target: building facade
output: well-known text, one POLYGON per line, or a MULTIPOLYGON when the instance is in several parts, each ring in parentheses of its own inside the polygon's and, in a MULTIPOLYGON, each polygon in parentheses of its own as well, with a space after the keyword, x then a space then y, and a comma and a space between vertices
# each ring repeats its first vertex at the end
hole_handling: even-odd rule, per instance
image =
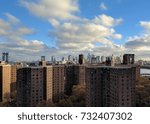
POLYGON ((54 102, 60 102, 58 101, 64 98, 65 76, 64 67, 64 65, 54 65, 52 66, 45 66, 29 67, 19 68, 17 71, 17 98, 18 106, 37 106, 44 101, 51 103, 54 102))
POLYGON ((134 64, 135 59, 135 55, 133 54, 124 54, 123 57, 123 64, 129 64, 127 65, 131 64, 134 64))
POLYGON ((57 102, 62 99, 64 98, 65 86, 65 66, 63 65, 53 65, 53 83, 52 81, 53 85, 53 102, 57 102))
POLYGON ((79 63, 80 65, 84 64, 84 56, 85 55, 81 54, 79 56, 79 63))
POLYGON ((52 101, 53 95, 53 70, 52 66, 47 66, 43 68, 43 77, 44 75, 43 80, 43 93, 44 97, 43 97, 45 101, 47 101, 51 103, 54 101, 52 101))
POLYGON ((83 64, 81 65, 74 65, 74 84, 77 85, 85 85, 85 65, 83 64))
POLYGON ((11 83, 10 87, 11 91, 11 94, 15 92, 16 92, 17 88, 16 86, 17 78, 17 65, 11 65, 11 83))
POLYGON ((74 64, 66 64, 65 67, 65 94, 67 95, 71 95, 72 91, 73 85, 75 85, 75 73, 74 72, 75 68, 74 64))
POLYGON ((33 106, 37 106, 38 104, 38 103, 42 102, 44 98, 42 97, 44 96, 43 93, 43 68, 41 67, 24 67, 26 68, 21 68, 17 70, 17 105, 20 106, 26 107, 27 106, 31 107, 33 106))
POLYGON ((81 64, 66 64, 65 67, 65 94, 67 95, 71 95, 72 91, 73 85, 80 85, 84 86, 83 85, 85 86, 85 64, 79 65, 81 64))
POLYGON ((8 102, 10 97, 10 91, 11 77, 11 65, 3 63, 0 62, 0 102, 8 102))
POLYGON ((86 105, 89 107, 131 107, 135 106, 135 97, 136 75, 136 67, 132 66, 132 67, 127 66, 121 67, 114 67, 108 66, 110 67, 104 66, 87 66, 86 69, 86 94, 87 92, 86 99, 86 105))

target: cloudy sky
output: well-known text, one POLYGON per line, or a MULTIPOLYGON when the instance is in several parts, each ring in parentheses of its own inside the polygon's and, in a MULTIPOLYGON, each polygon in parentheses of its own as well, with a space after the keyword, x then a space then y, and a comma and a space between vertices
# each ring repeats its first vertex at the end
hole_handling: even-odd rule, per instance
POLYGON ((64 56, 73 55, 77 55, 83 52, 86 56, 89 53, 97 55, 120 55, 126 53, 132 53, 136 54, 136 59, 150 59, 150 14, 149 16, 150 8, 150 0, 137 0, 135 3, 135 0, 1 0, 0 3, 0 53, 5 52, 10 52, 10 60, 38 60, 41 55, 45 55, 48 61, 52 55, 58 58, 64 56))

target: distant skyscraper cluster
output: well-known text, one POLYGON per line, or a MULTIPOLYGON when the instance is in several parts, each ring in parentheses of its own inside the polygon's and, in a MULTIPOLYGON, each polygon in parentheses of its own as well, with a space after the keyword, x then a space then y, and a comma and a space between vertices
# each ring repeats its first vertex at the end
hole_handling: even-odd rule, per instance
POLYGON ((110 107, 117 106, 135 106, 135 85, 138 80, 139 74, 139 66, 134 63, 134 54, 125 54, 122 58, 122 56, 118 57, 114 57, 114 55, 110 56, 111 57, 97 56, 88 54, 87 59, 85 58, 83 54, 80 54, 78 58, 73 56, 69 55, 67 61, 63 56, 62 61, 57 62, 54 56, 51 57, 51 61, 46 61, 45 56, 41 56, 41 60, 37 63, 36 62, 32 63, 18 63, 8 64, 7 58, 6 54, 1 54, 5 56, 3 60, 0 64, 0 102, 4 102, 12 99, 13 93, 16 92, 17 96, 17 106, 37 106, 44 101, 51 103, 56 103, 68 96, 72 95, 72 89, 74 85, 81 85, 86 87, 86 106, 97 107, 101 107, 106 106, 110 107))

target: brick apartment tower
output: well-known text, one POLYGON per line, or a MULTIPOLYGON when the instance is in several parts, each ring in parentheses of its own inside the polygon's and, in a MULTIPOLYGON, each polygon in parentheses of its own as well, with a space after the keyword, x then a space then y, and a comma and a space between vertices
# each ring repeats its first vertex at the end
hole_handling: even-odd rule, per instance
POLYGON ((44 99, 44 101, 53 102, 57 102, 62 99, 64 98, 64 92, 65 80, 64 65, 56 65, 52 66, 45 66, 31 67, 27 67, 21 68, 17 70, 17 98, 18 106, 38 106, 44 99))
POLYGON ((53 102, 58 102, 60 100, 64 98, 65 86, 65 66, 63 65, 53 65, 53 102))
POLYGON ((67 95, 71 95, 72 91, 73 85, 83 85, 81 86, 85 85, 85 66, 83 63, 82 65, 76 64, 66 64, 65 67, 65 94, 67 95))
POLYGON ((10 91, 11 77, 11 65, 0 62, 0 102, 7 102, 9 99, 10 95, 10 91))
POLYGON ((90 66, 86 67, 86 90, 87 88, 86 94, 87 92, 86 99, 86 105, 89 107, 131 107, 135 106, 135 92, 136 74, 136 66, 130 66, 118 67, 114 67, 108 66, 110 67, 104 66, 90 66))
POLYGON ((44 100, 49 102, 52 103, 53 93, 53 70, 52 66, 47 66, 43 67, 43 77, 44 75, 43 82, 43 93, 44 97, 43 98, 44 100))
POLYGON ((17 88, 16 86, 17 78, 17 65, 11 65, 11 83, 10 87, 11 91, 10 89, 11 93, 11 94, 15 92, 16 92, 17 88))
POLYGON ((17 105, 20 106, 24 107, 28 106, 30 107, 39 105, 38 104, 38 103, 43 101, 43 68, 41 67, 24 67, 26 68, 21 68, 17 70, 17 105))
POLYGON ((74 75, 75 73, 74 78, 74 84, 77 85, 85 85, 85 65, 83 64, 81 65, 74 65, 74 75))

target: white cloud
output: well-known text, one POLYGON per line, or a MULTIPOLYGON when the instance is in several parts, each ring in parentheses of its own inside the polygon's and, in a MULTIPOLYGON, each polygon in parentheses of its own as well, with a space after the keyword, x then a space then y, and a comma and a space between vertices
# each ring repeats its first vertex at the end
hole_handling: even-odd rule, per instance
POLYGON ((58 21, 55 19, 51 19, 47 20, 51 23, 51 25, 55 27, 55 26, 59 26, 60 25, 59 21, 58 21))
POLYGON ((12 15, 8 13, 6 14, 7 18, 7 21, 2 19, 0 19, 0 36, 2 37, 6 37, 8 39, 10 38, 12 41, 14 37, 15 41, 17 38, 18 40, 20 36, 29 35, 27 34, 32 34, 34 33, 34 29, 31 29, 25 26, 21 23, 19 19, 18 19, 12 15))
POLYGON ((31 2, 28 0, 21 0, 21 4, 25 7, 33 14, 39 17, 44 18, 52 24, 53 28, 50 33, 51 37, 55 40, 56 44, 56 48, 51 48, 46 45, 43 41, 39 41, 38 39, 28 40, 24 38, 27 34, 28 35, 35 33, 34 29, 24 26, 19 19, 8 13, 5 15, 9 18, 6 20, 0 20, 0 30, 0 34, 3 38, 3 40, 0 39, 0 51, 9 51, 13 54, 23 59, 27 57, 32 58, 30 59, 35 59, 42 55, 42 54, 48 56, 54 55, 60 56, 70 54, 75 54, 91 52, 99 54, 106 54, 119 53, 123 52, 125 47, 116 45, 113 40, 122 38, 122 35, 117 33, 115 30, 115 26, 119 25, 122 21, 122 19, 116 19, 110 16, 103 14, 96 17, 92 19, 82 18, 74 15, 76 12, 80 11, 76 0, 40 0, 35 0, 31 2), (102 45, 99 46, 95 45, 98 43, 102 45))
POLYGON ((117 24, 119 24, 118 21, 118 20, 106 15, 101 15, 97 17, 94 17, 96 18, 90 20, 86 19, 80 19, 80 21, 66 22, 60 25, 58 25, 54 27, 54 31, 51 32, 51 36, 53 36, 55 40, 56 38, 56 43, 59 49, 63 49, 76 52, 80 51, 84 52, 90 50, 88 51, 92 51, 95 49, 96 45, 94 44, 99 43, 100 43, 103 45, 112 45, 114 44, 112 40, 115 39, 121 39, 122 37, 122 35, 116 33, 114 28, 111 27, 113 27, 117 24), (104 18, 108 18, 105 20, 108 22, 104 22, 104 18))
POLYGON ((93 21, 93 22, 97 24, 101 24, 105 26, 110 27, 115 26, 121 23, 122 23, 123 20, 121 18, 117 19, 114 19, 113 17, 105 15, 106 14, 101 14, 103 15, 100 15, 94 18, 93 21))
MULTIPOLYGON (((56 47, 60 50, 59 54, 64 53, 74 53, 90 51, 95 51, 93 50, 97 47, 95 43, 99 43, 103 46, 109 45, 110 46, 114 46, 113 39, 121 39, 123 35, 116 33, 114 27, 118 25, 122 22, 122 19, 115 19, 112 17, 104 14, 97 16, 94 18, 90 20, 86 18, 82 18, 75 15, 76 12, 80 11, 78 5, 77 0, 39 0, 41 1, 36 0, 33 2, 22 0, 21 3, 23 6, 27 8, 30 12, 36 16, 43 18, 44 18, 50 22, 53 27, 53 29, 50 34, 55 40, 56 44, 56 47)), ((106 5, 103 2, 101 5, 102 9, 107 9, 106 5)))
POLYGON ((34 33, 34 29, 30 29, 24 26, 20 27, 15 31, 15 35, 16 34, 20 36, 24 35, 33 34, 34 33))
POLYGON ((146 33, 150 34, 149 31, 150 33, 150 22, 142 21, 140 22, 140 26, 141 26, 145 29, 146 33))
POLYGON ((144 21, 140 21, 140 25, 145 28, 149 28, 150 30, 150 22, 144 21))
POLYGON ((140 58, 148 59, 149 57, 148 53, 150 52, 150 23, 149 21, 145 22, 147 21, 141 21, 140 24, 140 26, 144 28, 144 29, 143 33, 135 36, 129 37, 125 45, 126 49, 129 51, 134 53, 140 58))
POLYGON ((106 3, 101 3, 100 5, 100 9, 103 10, 107 10, 108 9, 106 5, 104 4, 106 3))
POLYGON ((118 40, 122 39, 122 35, 120 34, 113 34, 112 37, 114 39, 118 39, 118 40))
POLYGON ((33 29, 31 29, 23 25, 17 18, 10 14, 7 14, 8 19, 6 20, 0 19, 0 52, 8 51, 16 57, 10 59, 14 60, 17 59, 21 60, 19 59, 27 60, 26 59, 29 55, 30 59, 35 58, 36 58, 42 54, 48 54, 51 50, 51 48, 48 48, 44 43, 44 42, 37 40, 28 40, 24 39, 24 36, 28 35, 33 34, 35 30, 33 29), (18 58, 20 57, 20 59, 18 58))
POLYGON ((136 36, 130 37, 129 38, 127 41, 126 46, 128 48, 133 49, 138 51, 138 50, 142 51, 140 50, 149 50, 150 52, 150 22, 141 21, 140 24, 140 26, 144 28, 144 32, 141 34, 136 36))
POLYGON ((33 2, 25 0, 21 0, 21 5, 25 7, 33 14, 39 17, 49 19, 56 19, 63 20, 70 19, 74 19, 77 17, 74 14, 74 13, 79 11, 79 6, 78 8, 77 0, 36 0, 33 2))
POLYGON ((130 37, 127 42, 126 45, 127 48, 133 49, 138 51, 138 50, 142 51, 140 50, 146 50, 146 49, 150 51, 150 35, 144 35, 142 36, 130 37))
POLYGON ((5 13, 6 17, 7 15, 8 21, 12 24, 16 24, 20 23, 20 20, 14 16, 8 13, 5 13))
POLYGON ((7 30, 9 30, 10 26, 10 24, 9 23, 4 21, 5 20, 0 19, 0 36, 3 36, 7 34, 7 30))
POLYGON ((110 45, 107 45, 94 47, 96 48, 93 50, 94 55, 95 54, 98 55, 109 56, 113 54, 116 56, 118 55, 119 56, 125 53, 126 51, 127 50, 123 47, 125 46, 114 44, 110 45))

